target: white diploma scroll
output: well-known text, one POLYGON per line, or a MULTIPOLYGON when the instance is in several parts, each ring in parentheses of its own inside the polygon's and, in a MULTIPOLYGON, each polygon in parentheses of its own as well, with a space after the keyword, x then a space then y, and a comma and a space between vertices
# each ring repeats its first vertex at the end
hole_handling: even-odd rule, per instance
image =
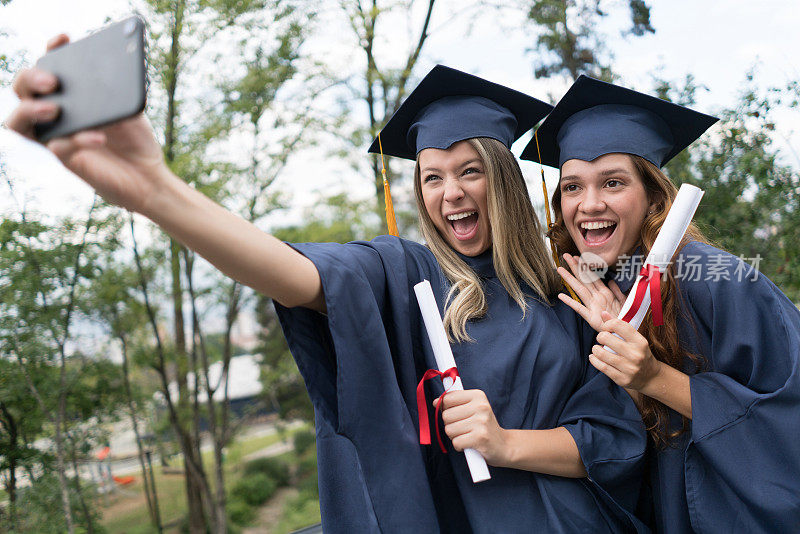
MULTIPOLYGON (((682 184, 655 241, 643 265, 655 265, 663 275, 669 265, 692 219, 704 192, 697 187, 687 184, 682 184)), ((643 299, 637 311, 629 322, 635 329, 639 328, 651 304, 651 298, 649 286, 642 277, 638 277, 637 281, 631 290, 617 318, 622 319, 628 312, 634 304, 637 284, 645 284, 647 288, 643 299)), ((608 347, 603 347, 612 352, 608 347)))
MULTIPOLYGON (((432 347, 439 372, 443 372, 456 366, 452 352, 432 289, 428 279, 414 285, 414 288, 430 343, 432 347)), ((474 483, 482 482, 491 478, 486 462, 479 452, 473 449, 465 449, 464 453, 474 483)), ((463 390, 461 378, 457 376, 454 383, 448 376, 443 379, 445 390, 454 391, 463 390)))

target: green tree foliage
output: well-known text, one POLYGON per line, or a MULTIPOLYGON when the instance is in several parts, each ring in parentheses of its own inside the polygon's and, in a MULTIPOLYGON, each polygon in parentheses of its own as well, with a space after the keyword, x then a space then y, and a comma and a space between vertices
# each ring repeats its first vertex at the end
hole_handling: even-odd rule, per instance
MULTIPOLYGON (((548 77, 556 75, 566 75, 575 80, 581 73, 608 80, 612 79, 613 73, 610 62, 611 58, 606 45, 607 36, 599 30, 600 25, 608 16, 613 6, 607 0, 535 0, 528 3, 527 18, 532 22, 537 33, 536 48, 544 56, 541 60, 537 58, 535 73, 536 77, 548 77)), ((628 0, 630 12, 631 28, 627 31, 634 37, 656 32, 650 22, 650 8, 644 0, 628 0)))
MULTIPOLYGON (((148 0, 152 32, 151 79, 159 81, 151 87, 156 105, 152 109, 156 129, 163 132, 165 159, 176 174, 210 197, 251 221, 257 221, 280 205, 280 197, 269 188, 300 144, 304 128, 312 122, 305 117, 301 96, 283 90, 295 78, 302 57, 299 51, 312 20, 314 6, 297 0, 148 0), (208 88, 190 102, 184 99, 200 85, 208 88), (211 66, 224 63, 226 70, 211 66), (241 157, 243 147, 250 157, 241 157)), ((231 332, 241 310, 251 304, 252 291, 210 269, 174 240, 169 240, 167 263, 169 312, 155 317, 155 303, 168 300, 152 292, 164 285, 139 283, 149 287, 151 305, 148 314, 155 341, 153 365, 159 375, 170 424, 182 451, 186 474, 189 530, 197 531, 207 528, 214 532, 226 532, 224 450, 233 436, 228 400, 214 401, 214 391, 226 388, 230 360, 234 351, 231 332), (209 367, 215 356, 206 343, 207 318, 215 315, 224 319, 220 355, 223 379, 218 385, 209 381, 209 367), (214 448, 213 472, 209 474, 200 456, 200 427, 206 423, 214 448), (164 315, 173 321, 168 337, 158 326, 164 315), (177 385, 177 396, 169 390, 169 381, 177 385), (202 403, 198 391, 208 392, 202 403)))
MULTIPOLYGON (((86 292, 85 299, 88 308, 83 312, 106 330, 110 339, 118 342, 122 358, 121 372, 117 381, 118 394, 123 397, 134 434, 138 452, 138 457, 143 482, 142 486, 153 525, 158 528, 160 521, 160 512, 157 507, 154 482, 145 458, 145 446, 142 436, 142 422, 147 419, 143 416, 151 407, 151 401, 155 388, 148 385, 142 374, 131 370, 131 353, 144 345, 148 354, 150 349, 146 336, 147 315, 138 290, 138 273, 129 262, 121 262, 113 252, 103 259, 97 275, 86 292)), ((142 370, 146 371, 151 367, 148 365, 142 370)))
MULTIPOLYGON (((32 478, 32 483, 21 491, 21 498, 25 505, 20 510, 19 520, 14 531, 23 534, 62 533, 68 530, 63 514, 54 513, 53 506, 59 499, 59 481, 53 473, 46 473, 32 478)), ((70 485, 70 504, 73 514, 78 520, 78 527, 80 532, 92 532, 96 534, 105 534, 105 530, 99 524, 99 514, 96 507, 88 510, 90 515, 88 521, 84 513, 84 509, 81 503, 81 498, 85 501, 94 497, 90 488, 77 486, 73 481, 70 485)))
MULTIPOLYGON (((19 480, 22 475, 31 476, 38 467, 46 465, 45 471, 50 471, 49 465, 52 459, 47 453, 33 446, 36 439, 46 434, 46 418, 29 390, 18 364, 0 356, 0 472, 4 481, 4 489, 8 497, 8 505, 4 514, 0 512, 0 525, 13 531, 18 525, 19 480)), ((36 388, 45 390, 56 383, 55 375, 50 367, 42 367, 39 371, 31 373, 36 388)))
MULTIPOLYGON (((695 219, 712 242, 755 265, 795 301, 800 301, 800 271, 797 264, 800 197, 800 177, 797 170, 786 163, 772 140, 776 133, 775 116, 779 111, 798 107, 790 88, 758 89, 752 72, 747 75, 735 105, 719 112, 720 122, 690 150, 681 154, 666 166, 666 172, 677 183, 690 183, 706 190, 695 219)), ((680 84, 671 84, 663 80, 656 81, 659 96, 692 106, 698 88, 693 77, 689 76, 680 84)))
MULTIPOLYGON (((98 355, 78 351, 73 336, 83 308, 82 294, 97 273, 97 259, 102 249, 116 246, 106 232, 114 232, 114 224, 90 216, 87 221, 56 220, 52 226, 23 211, 14 218, 10 217, 0 222, 0 270, 4 275, 0 282, 0 359, 11 377, 18 379, 15 387, 3 380, 4 426, 22 428, 29 424, 35 427, 25 430, 27 437, 9 439, 7 445, 28 464, 23 466, 6 464, 10 478, 12 468, 27 467, 31 472, 54 476, 59 482, 66 531, 82 525, 91 532, 95 525, 91 502, 84 495, 79 478, 73 475, 68 482, 68 465, 75 474, 77 464, 85 458, 102 437, 97 425, 113 418, 120 401, 118 368, 98 355), (54 442, 54 462, 43 462, 40 455, 31 454, 30 444, 36 428, 47 429, 54 442), (73 517, 71 499, 77 499, 81 512, 73 517), (27 420, 22 427, 11 421, 19 418, 22 413, 27 420)), ((97 215, 93 205, 91 215, 97 215)))

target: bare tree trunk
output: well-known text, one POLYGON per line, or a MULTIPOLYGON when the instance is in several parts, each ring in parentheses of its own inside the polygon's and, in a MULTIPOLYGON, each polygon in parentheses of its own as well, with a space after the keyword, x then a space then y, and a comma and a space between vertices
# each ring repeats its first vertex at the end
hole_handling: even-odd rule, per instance
MULTIPOLYGON (((215 394, 219 384, 212 386, 209 376, 210 365, 197 309, 193 280, 194 255, 186 250, 184 257, 189 298, 191 304, 192 324, 193 355, 199 352, 202 368, 202 376, 199 371, 195 366, 196 382, 199 385, 201 376, 205 387, 206 395, 207 419, 208 428, 214 449, 214 482, 215 490, 214 494, 208 496, 212 503, 211 512, 216 533, 227 534, 227 523, 225 482, 222 449, 224 445, 224 437, 220 431, 215 394)), ((223 369, 220 376, 220 383, 227 382, 227 364, 230 358, 228 353, 223 353, 223 369)), ((200 412, 195 410, 195 426, 200 427, 200 412)))
POLYGON ((226 507, 226 497, 224 489, 224 475, 223 450, 230 438, 230 402, 228 386, 229 382, 229 372, 233 349, 231 337, 232 328, 239 314, 239 305, 242 286, 233 280, 229 291, 228 308, 226 315, 226 325, 223 350, 223 367, 220 384, 216 387, 222 386, 224 390, 220 421, 215 426, 215 462, 217 485, 217 504, 219 508, 219 513, 224 515, 226 507))
POLYGON ((73 518, 70 503, 68 483, 65 472, 63 435, 61 427, 64 416, 64 404, 63 399, 60 399, 55 424, 55 438, 56 450, 57 468, 60 490, 62 511, 65 519, 68 534, 74 534, 74 529, 73 518))
POLYGON ((76 445, 74 439, 68 431, 66 435, 71 444, 70 453, 70 458, 74 473, 74 482, 80 506, 86 522, 87 534, 94 534, 94 524, 89 509, 82 491, 82 488, 79 475, 79 468, 77 458, 76 445))
MULTIPOLYGON (((201 488, 205 483, 198 441, 183 425, 182 420, 188 409, 189 403, 189 394, 186 382, 187 363, 187 353, 184 323, 180 260, 182 246, 175 239, 170 239, 170 247, 172 286, 173 322, 175 337, 175 352, 177 361, 176 380, 179 390, 178 406, 180 414, 171 413, 171 419, 174 429, 180 436, 179 441, 184 458, 185 482, 188 511, 189 528, 192 533, 206 531, 206 511, 204 507, 201 488)), ((183 28, 186 5, 184 0, 177 0, 172 4, 171 39, 171 48, 167 60, 166 80, 167 102, 167 111, 165 127, 165 158, 168 164, 173 164, 175 157, 175 137, 177 109, 176 91, 182 51, 180 41, 183 28)))
POLYGON ((120 340, 122 348, 122 363, 124 384, 129 412, 137 446, 138 458, 141 470, 146 501, 153 525, 160 530, 160 515, 159 511, 156 507, 155 498, 151 493, 151 488, 156 487, 151 479, 153 473, 148 473, 145 461, 145 453, 138 425, 136 414, 136 409, 131 390, 129 366, 126 336, 120 331, 117 336, 120 340))
MULTIPOLYGON (((367 105, 370 134, 374 138, 399 106, 406 93, 408 82, 426 41, 435 0, 428 0, 426 15, 414 47, 409 53, 396 84, 390 85, 385 80, 374 53, 376 28, 381 11, 377 4, 377 0, 372 0, 370 9, 366 12, 362 7, 360 1, 355 2, 355 17, 361 27, 354 27, 367 60, 367 67, 365 72, 366 92, 364 99, 367 105), (380 102, 382 109, 377 109, 380 102), (380 96, 376 90, 380 88, 380 96)), ((380 156, 374 155, 371 161, 372 172, 375 178, 376 204, 376 211, 385 220, 383 180, 381 174, 381 165, 380 156)), ((387 168, 387 178, 391 182, 391 171, 387 168)))
POLYGON ((75 301, 75 294, 80 275, 80 262, 86 242, 92 223, 92 217, 98 197, 95 193, 89 213, 81 243, 75 257, 73 277, 70 284, 70 291, 63 321, 63 336, 59 343, 59 380, 58 403, 55 424, 55 436, 58 474, 61 491, 62 507, 65 514, 65 520, 68 533, 74 534, 74 521, 71 510, 68 485, 65 470, 63 432, 65 431, 67 386, 66 381, 66 343, 69 338, 69 328, 75 301))
MULTIPOLYGON (((16 482, 17 456, 13 453, 8 460, 8 476, 4 486, 9 499, 8 512, 10 530, 14 532, 16 521, 16 482)), ((18 449, 19 433, 18 433, 16 421, 3 402, 0 399, 0 412, 2 415, 0 422, 7 432, 11 451, 18 449)))
POLYGON ((178 409, 174 403, 170 392, 165 351, 161 338, 156 320, 155 313, 150 302, 148 286, 142 265, 135 236, 133 218, 130 222, 134 257, 144 300, 146 313, 156 342, 156 353, 158 360, 154 367, 159 376, 161 389, 165 399, 169 420, 178 440, 184 458, 185 484, 189 509, 189 527, 191 532, 206 532, 206 523, 205 510, 211 510, 209 497, 210 492, 199 452, 199 448, 193 439, 191 432, 184 427, 178 409))

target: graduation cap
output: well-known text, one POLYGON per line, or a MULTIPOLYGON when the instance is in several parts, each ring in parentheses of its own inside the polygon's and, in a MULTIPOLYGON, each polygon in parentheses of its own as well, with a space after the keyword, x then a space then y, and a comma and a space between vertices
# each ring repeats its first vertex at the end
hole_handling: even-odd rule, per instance
MULTIPOLYGON (((496 139, 509 148, 513 142, 530 129, 552 110, 551 105, 512 89, 442 65, 437 65, 429 72, 395 112, 369 148, 367 152, 386 154, 415 161, 417 153, 426 148, 446 149, 457 142, 476 137, 486 137, 496 139)), ((385 167, 382 161, 382 170, 386 207, 386 216, 390 234, 398 235, 385 167)))
POLYGON ((719 119, 661 99, 582 75, 575 82, 538 129, 534 139, 524 149, 520 158, 559 168, 569 159, 591 161, 608 153, 626 153, 640 156, 660 168, 700 136, 719 119))
POLYGON ((422 149, 429 148, 447 149, 458 141, 479 137, 487 137, 495 139, 510 147, 513 142, 534 126, 553 109, 551 105, 512 89, 442 65, 437 65, 427 74, 396 111, 369 148, 370 153, 381 153, 413 160, 422 149))

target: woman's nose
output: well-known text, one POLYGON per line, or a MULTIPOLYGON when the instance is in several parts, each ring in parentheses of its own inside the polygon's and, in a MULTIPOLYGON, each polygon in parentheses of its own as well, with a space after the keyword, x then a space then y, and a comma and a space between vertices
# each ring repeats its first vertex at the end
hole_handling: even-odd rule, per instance
POLYGON ((464 192, 458 179, 452 178, 446 178, 444 186, 445 190, 444 193, 444 200, 448 202, 456 202, 464 197, 464 192))
POLYGON ((605 208, 605 203, 600 192, 592 188, 588 188, 581 202, 580 207, 581 210, 589 213, 603 211, 605 208))

